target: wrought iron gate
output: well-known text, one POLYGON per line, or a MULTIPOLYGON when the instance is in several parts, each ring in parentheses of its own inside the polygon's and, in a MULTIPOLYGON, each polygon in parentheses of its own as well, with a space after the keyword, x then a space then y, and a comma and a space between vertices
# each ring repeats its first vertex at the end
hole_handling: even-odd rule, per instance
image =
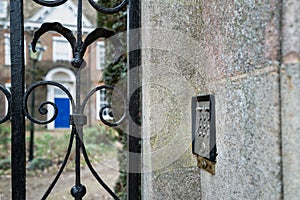
MULTIPOLYGON (((49 81, 36 82, 26 89, 25 94, 24 65, 24 30, 23 7, 23 0, 10 0, 10 7, 11 47, 11 93, 0 85, 0 90, 4 93, 9 103, 8 114, 0 120, 0 124, 11 119, 12 135, 11 167, 12 173, 12 200, 21 200, 26 198, 26 193, 25 184, 26 180, 25 135, 25 116, 34 123, 45 124, 52 122, 57 117, 57 106, 52 102, 43 102, 38 110, 44 115, 47 111, 44 106, 49 105, 53 106, 55 113, 51 119, 44 121, 40 121, 29 114, 27 107, 27 101, 30 94, 33 90, 42 85, 51 85, 59 88, 69 97, 72 107, 72 113, 70 117, 70 125, 72 126, 69 143, 65 158, 62 165, 55 178, 41 199, 46 199, 55 185, 64 169, 72 148, 73 140, 76 140, 75 146, 76 150, 75 167, 75 186, 70 186, 72 195, 75 200, 82 200, 86 192, 86 188, 83 184, 80 177, 80 154, 82 153, 85 161, 91 172, 100 184, 114 199, 118 199, 115 193, 105 184, 92 166, 86 151, 83 139, 83 126, 86 125, 87 118, 83 113, 86 104, 89 98, 97 91, 103 88, 117 90, 115 91, 120 92, 116 87, 107 85, 99 86, 88 93, 86 97, 82 100, 80 96, 80 84, 81 70, 85 65, 83 57, 88 46, 100 37, 105 38, 110 38, 114 45, 118 55, 119 51, 119 40, 110 37, 115 33, 103 28, 97 28, 86 37, 84 42, 82 36, 82 0, 78 0, 77 33, 76 39, 73 33, 58 22, 41 24, 41 26, 35 33, 32 43, 32 48, 34 49, 39 38, 45 33, 49 31, 55 31, 61 34, 68 40, 72 47, 73 53, 73 59, 71 63, 75 70, 76 80, 76 94, 74 98, 67 89, 60 83, 49 81)), ((140 38, 138 28, 140 28, 140 0, 123 0, 120 4, 113 8, 104 8, 93 0, 87 0, 96 10, 105 14, 112 14, 118 12, 127 5, 128 23, 128 75, 128 89, 127 93, 129 98, 123 96, 123 100, 127 108, 124 115, 130 116, 131 120, 128 120, 128 151, 133 153, 128 155, 128 175, 127 179, 128 199, 138 199, 140 178, 139 169, 140 162, 139 153, 140 152, 138 134, 139 108, 139 75, 140 57, 139 44, 140 38), (131 30, 136 29, 132 35, 131 30)), ((34 2, 43 6, 55 7, 63 4, 69 0, 33 0, 34 2)), ((112 126, 117 126, 122 119, 115 123, 111 123, 104 120, 100 115, 101 120, 107 125, 112 126)))

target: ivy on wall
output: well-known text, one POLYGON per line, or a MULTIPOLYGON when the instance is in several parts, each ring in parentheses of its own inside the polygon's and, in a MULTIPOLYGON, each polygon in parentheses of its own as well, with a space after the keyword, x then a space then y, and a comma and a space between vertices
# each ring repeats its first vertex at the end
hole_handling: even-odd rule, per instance
MULTIPOLYGON (((110 85, 115 85, 122 79, 126 78, 127 64, 127 56, 123 55, 120 60, 117 64, 108 64, 108 66, 104 68, 100 82, 110 85)), ((126 8, 124 10, 115 14, 111 15, 104 14, 98 13, 97 23, 99 27, 106 28, 114 31, 118 33, 126 31, 126 23, 127 17, 126 8)), ((121 171, 117 181, 114 189, 119 198, 123 200, 127 200, 127 175, 126 171, 121 171)), ((123 146, 123 151, 119 151, 118 158, 120 169, 126 169, 127 161, 127 154, 126 156, 127 148, 127 136, 122 130, 117 128, 119 135, 119 140, 123 146)), ((106 7, 113 7, 120 2, 117 0, 99 0, 98 3, 106 7)), ((108 48, 108 52, 110 51, 108 48)))

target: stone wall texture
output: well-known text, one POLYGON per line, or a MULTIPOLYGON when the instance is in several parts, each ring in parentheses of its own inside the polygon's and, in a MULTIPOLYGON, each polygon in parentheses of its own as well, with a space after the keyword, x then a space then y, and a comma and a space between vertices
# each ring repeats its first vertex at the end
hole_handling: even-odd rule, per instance
POLYGON ((299 151, 300 147, 300 119, 299 115, 300 111, 300 40, 300 15, 299 17, 300 2, 291 0, 283 0, 282 19, 282 63, 280 72, 281 78, 280 82, 281 84, 281 102, 282 134, 282 145, 283 175, 284 195, 285 199, 299 199, 300 195, 300 163, 299 159, 300 155, 299 151))
POLYGON ((292 0, 262 0, 258 1, 244 0, 205 1, 201 0, 142 0, 142 74, 143 96, 143 183, 142 187, 143 199, 208 199, 212 200, 227 199, 286 199, 290 200, 299 199, 300 191, 299 149, 300 145, 300 83, 300 33, 300 17, 298 13, 300 8, 300 1, 292 0), (216 133, 218 153, 216 167, 216 174, 213 176, 196 167, 196 159, 191 152, 191 97, 203 94, 214 94, 216 101, 216 133))

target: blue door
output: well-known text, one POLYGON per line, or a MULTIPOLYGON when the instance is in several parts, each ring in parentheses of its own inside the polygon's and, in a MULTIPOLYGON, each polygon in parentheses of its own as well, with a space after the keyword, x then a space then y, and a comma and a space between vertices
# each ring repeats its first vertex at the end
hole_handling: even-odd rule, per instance
POLYGON ((56 128, 68 128, 70 127, 69 123, 70 111, 70 106, 69 99, 67 98, 55 98, 54 101, 58 108, 58 115, 54 122, 55 129, 56 128))

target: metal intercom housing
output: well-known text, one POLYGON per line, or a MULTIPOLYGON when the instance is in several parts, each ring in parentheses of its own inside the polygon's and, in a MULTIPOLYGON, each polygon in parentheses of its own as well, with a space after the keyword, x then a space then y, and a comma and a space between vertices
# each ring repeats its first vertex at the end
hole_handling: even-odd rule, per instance
POLYGON ((215 167, 217 153, 216 142, 216 136, 215 113, 215 102, 214 95, 207 95, 197 96, 192 98, 192 153, 197 155, 198 166, 213 174, 215 173, 215 167))

